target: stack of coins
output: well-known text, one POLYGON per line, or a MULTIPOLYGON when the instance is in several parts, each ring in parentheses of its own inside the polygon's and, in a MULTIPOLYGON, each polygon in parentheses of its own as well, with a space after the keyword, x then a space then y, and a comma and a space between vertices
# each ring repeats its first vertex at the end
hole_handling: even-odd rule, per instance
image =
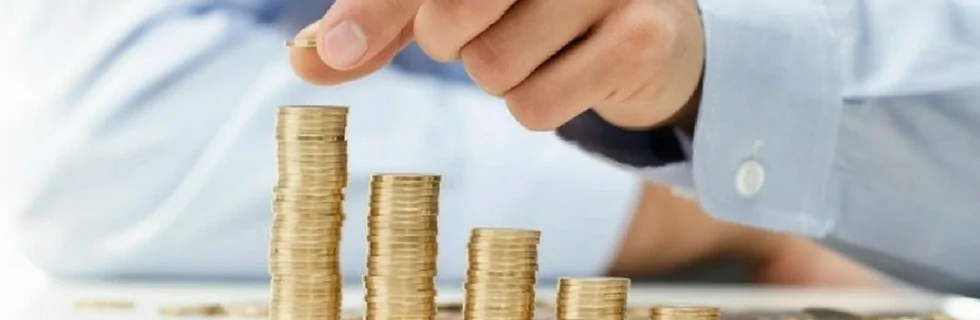
POLYGON ((472 229, 468 247, 468 264, 467 277, 464 287, 465 292, 464 319, 474 320, 487 319, 500 319, 529 320, 534 318, 535 310, 535 287, 538 268, 537 257, 540 232, 533 230, 486 228, 472 229))
POLYGON ((368 244, 367 273, 364 278, 366 313, 366 319, 435 319, 437 312, 435 283, 437 256, 437 225, 440 184, 441 177, 434 175, 392 174, 379 174, 372 177, 368 218, 368 244))
POLYGON ((659 306, 651 308, 650 315, 650 320, 717 320, 721 319, 721 312, 720 308, 712 307, 690 306, 659 306))
POLYGON ((556 316, 558 320, 569 320, 573 319, 580 320, 624 319, 627 309, 627 297, 630 285, 630 280, 625 278, 560 278, 558 286, 556 316))
POLYGON ((278 147, 278 183, 274 191, 272 235, 270 253, 270 265, 272 296, 268 312, 270 319, 339 319, 341 314, 341 301, 342 279, 339 269, 340 238, 344 216, 342 204, 347 180, 347 144, 345 136, 348 111, 347 107, 323 106, 284 106, 279 109, 276 132, 278 147))

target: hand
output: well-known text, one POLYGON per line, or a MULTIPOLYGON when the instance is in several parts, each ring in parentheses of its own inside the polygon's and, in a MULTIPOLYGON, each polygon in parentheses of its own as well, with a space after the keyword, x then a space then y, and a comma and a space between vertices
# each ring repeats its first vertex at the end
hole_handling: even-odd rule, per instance
POLYGON ((646 184, 633 218, 627 229, 617 255, 609 270, 611 275, 644 278, 662 278, 698 266, 708 266, 716 262, 733 262, 746 267, 757 282, 764 284, 815 287, 844 287, 889 288, 884 278, 869 268, 805 238, 743 226, 717 220, 707 215, 696 202, 674 196, 668 187, 646 184))
POLYGON ((652 127, 674 117, 692 98, 699 84, 703 62, 703 35, 695 0, 508 0, 490 1, 466 0, 338 0, 322 20, 301 33, 298 38, 318 38, 317 51, 297 49, 291 53, 291 61, 298 74, 307 81, 320 84, 335 84, 353 80, 375 71, 387 63, 413 39, 432 58, 439 61, 461 60, 472 79, 487 92, 505 98, 511 112, 520 123, 531 130, 552 130, 590 108, 614 124, 632 128, 652 127))

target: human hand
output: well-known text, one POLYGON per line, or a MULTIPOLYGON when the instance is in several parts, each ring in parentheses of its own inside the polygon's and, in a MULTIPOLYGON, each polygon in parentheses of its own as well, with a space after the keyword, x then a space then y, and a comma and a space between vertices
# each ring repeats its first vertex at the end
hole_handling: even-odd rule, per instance
POLYGON ((757 283, 782 286, 890 288, 888 281, 872 269, 822 246, 818 243, 801 237, 743 226, 715 219, 706 214, 695 201, 674 196, 669 187, 651 184, 646 184, 632 220, 627 229, 617 254, 609 269, 610 275, 643 278, 669 278, 674 275, 720 262, 733 262, 745 268, 757 283))
POLYGON ((703 65, 703 33, 695 0, 542 0, 530 1, 380 0, 338 0, 323 18, 296 37, 318 39, 318 50, 293 49, 290 61, 298 74, 307 81, 319 84, 337 84, 357 79, 377 70, 386 64, 413 39, 432 58, 439 61, 461 60, 474 82, 487 92, 504 98, 516 120, 531 130, 552 130, 590 108, 615 125, 632 128, 648 128, 672 119, 693 97, 699 84, 703 65))

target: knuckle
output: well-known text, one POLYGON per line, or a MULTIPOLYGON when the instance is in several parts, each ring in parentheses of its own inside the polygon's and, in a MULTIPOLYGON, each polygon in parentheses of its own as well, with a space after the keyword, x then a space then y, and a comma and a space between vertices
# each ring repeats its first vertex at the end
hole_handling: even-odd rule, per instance
POLYGON ((518 93, 506 95, 506 101, 509 109, 513 117, 525 128, 532 131, 546 131, 554 129, 555 126, 550 119, 546 102, 540 100, 533 95, 518 93))
POLYGON ((635 11, 627 14, 622 25, 625 30, 621 33, 622 37, 621 42, 628 48, 637 52, 656 52, 669 51, 671 47, 675 42, 676 36, 676 31, 673 25, 655 15, 635 11))
POLYGON ((420 8, 414 21, 413 28, 414 38, 415 42, 423 52, 435 61, 444 62, 448 62, 456 59, 460 46, 454 32, 458 32, 459 29, 455 28, 450 29, 448 26, 455 26, 455 18, 445 12, 442 6, 437 4, 443 1, 428 1, 420 8))
POLYGON ((467 71, 476 83, 477 82, 484 90, 496 95, 501 95, 514 86, 514 73, 507 58, 503 56, 499 47, 499 41, 494 41, 488 37, 481 35, 465 46, 461 51, 460 56, 467 71))
POLYGON ((440 62, 450 62, 457 59, 458 50, 447 44, 445 40, 439 34, 435 26, 428 24, 428 20, 422 19, 416 19, 414 27, 414 38, 415 42, 422 51, 433 60, 440 62))
POLYGON ((439 13, 445 16, 446 21, 467 30, 475 28, 481 25, 481 22, 487 19, 487 12, 478 5, 484 1, 460 0, 433 0, 433 4, 439 13))

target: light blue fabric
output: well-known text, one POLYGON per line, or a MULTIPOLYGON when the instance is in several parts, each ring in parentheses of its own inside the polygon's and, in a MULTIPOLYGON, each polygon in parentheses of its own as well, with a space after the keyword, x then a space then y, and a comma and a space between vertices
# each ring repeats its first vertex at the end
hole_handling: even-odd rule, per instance
POLYGON ((821 236, 888 258, 891 264, 905 264, 909 267, 883 266, 912 279, 924 269, 952 280, 920 279, 926 282, 945 282, 944 287, 980 294, 980 172, 980 2, 972 0, 915 1, 864 0, 798 0, 701 0, 707 50, 704 90, 690 164, 641 170, 647 178, 676 184, 680 190, 696 195, 705 209, 719 219, 813 236, 821 236), (761 164, 765 176, 757 193, 739 193, 738 168, 749 161, 761 164))
POLYGON ((542 229, 540 252, 542 281, 565 275, 601 275, 615 255, 619 241, 633 214, 641 179, 543 133, 526 132, 510 116, 504 103, 464 81, 457 65, 436 65, 410 53, 399 58, 397 66, 345 86, 314 87, 299 80, 289 66, 284 41, 322 12, 322 1, 287 3, 280 1, 108 1, 48 0, 9 2, 0 12, 6 30, 3 52, 12 54, 0 75, 3 85, 0 105, 23 112, 0 121, 17 125, 17 132, 3 136, 16 146, 3 155, 18 157, 16 187, 21 193, 16 214, 22 247, 37 265, 58 276, 239 277, 261 279, 266 278, 272 189, 275 183, 274 120, 278 104, 344 104, 352 106, 349 123, 350 173, 341 261, 345 278, 358 282, 365 266, 366 197, 372 172, 431 172, 444 174, 440 221, 439 279, 454 282, 464 278, 468 229, 479 226, 506 226, 542 229))

